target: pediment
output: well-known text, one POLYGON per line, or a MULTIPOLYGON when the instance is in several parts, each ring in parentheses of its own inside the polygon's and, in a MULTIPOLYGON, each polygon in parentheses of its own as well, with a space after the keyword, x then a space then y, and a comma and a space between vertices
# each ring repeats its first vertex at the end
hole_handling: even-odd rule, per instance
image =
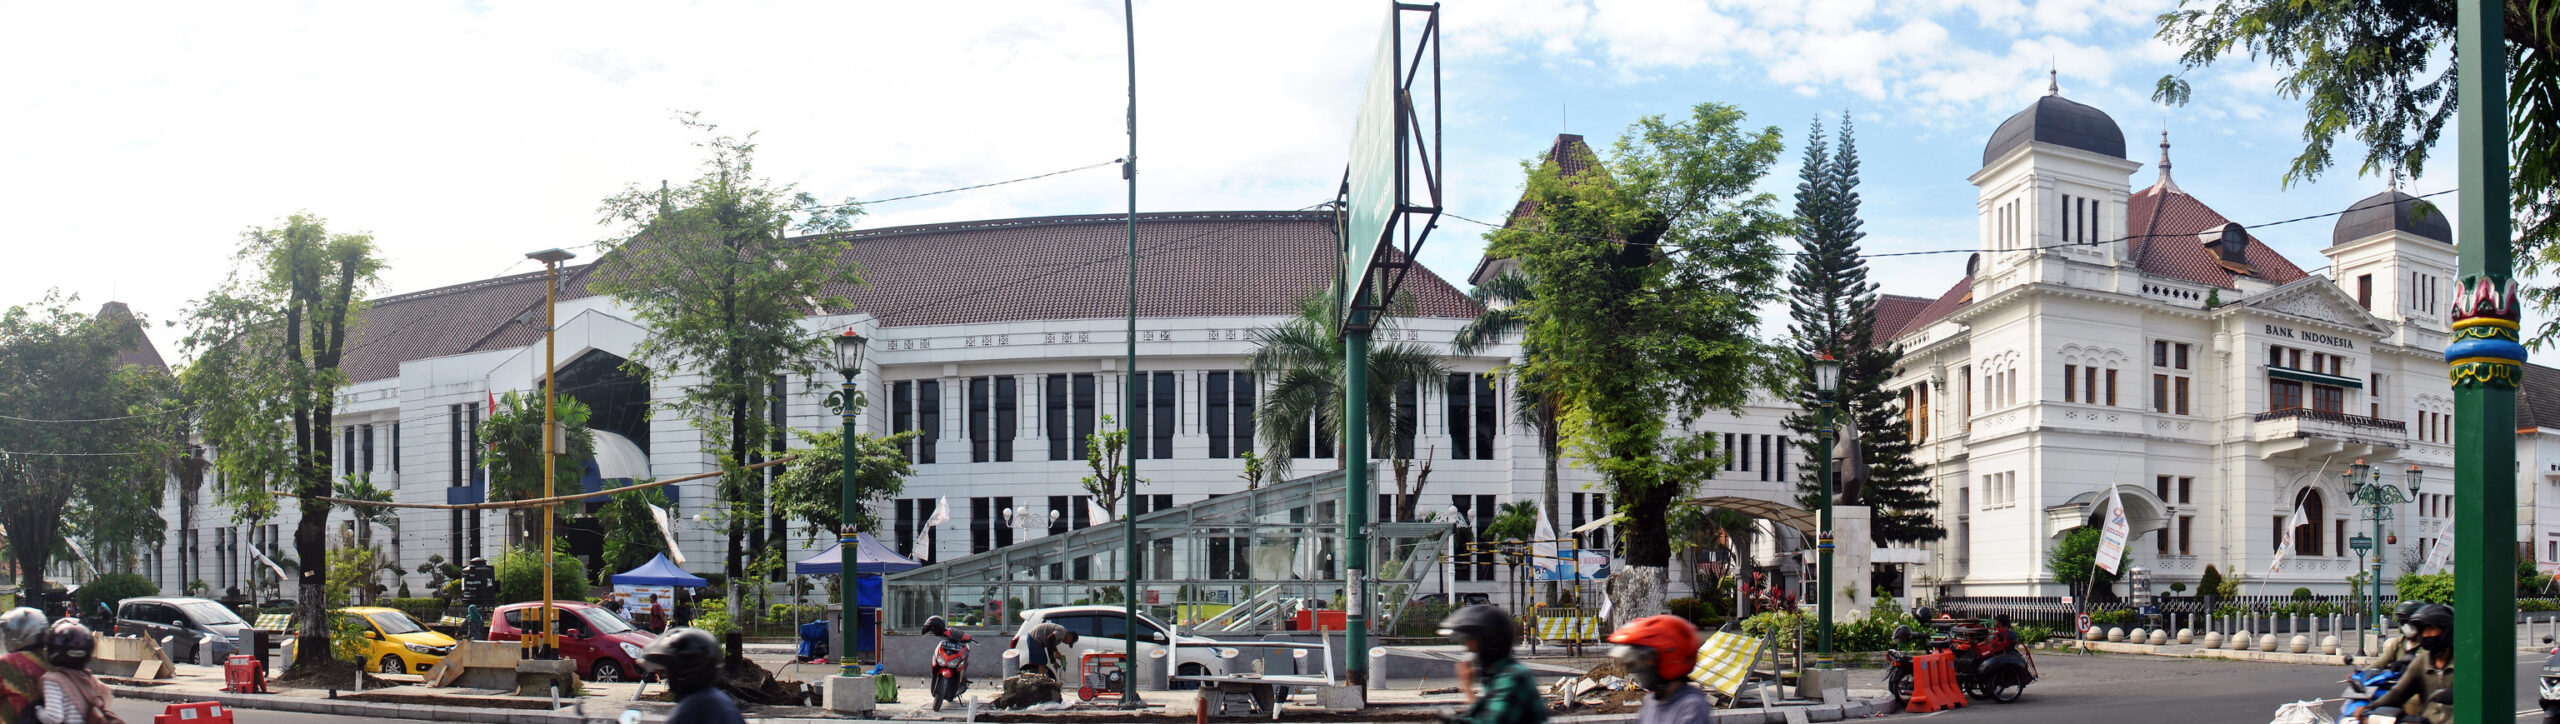
POLYGON ((2365 332, 2377 338, 2387 336, 2392 332, 2390 324, 2366 311, 2350 296, 2329 279, 2319 276, 2311 276, 2250 297, 2242 301, 2239 306, 2254 311, 2335 325, 2365 332))

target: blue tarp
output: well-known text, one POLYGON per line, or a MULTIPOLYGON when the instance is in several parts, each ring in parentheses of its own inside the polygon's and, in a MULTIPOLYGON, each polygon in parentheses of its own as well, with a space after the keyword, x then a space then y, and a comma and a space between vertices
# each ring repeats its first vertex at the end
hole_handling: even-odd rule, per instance
MULTIPOLYGON (((904 571, 919 567, 921 563, 899 554, 867 533, 860 533, 857 538, 857 573, 868 576, 904 571)), ((795 564, 794 573, 801 575, 835 575, 841 573, 841 543, 795 564)))
POLYGON ((618 585, 657 585, 700 588, 707 586, 707 580, 683 571, 661 554, 633 570, 613 575, 610 583, 618 585))

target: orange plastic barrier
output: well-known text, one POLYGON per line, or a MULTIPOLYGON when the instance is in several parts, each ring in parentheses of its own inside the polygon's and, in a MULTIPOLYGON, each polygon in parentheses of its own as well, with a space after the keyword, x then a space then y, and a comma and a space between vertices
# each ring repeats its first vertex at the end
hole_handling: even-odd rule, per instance
POLYGON ((223 666, 225 680, 224 693, 269 693, 265 683, 264 664, 255 657, 244 655, 236 655, 229 658, 223 666))
POLYGON ((229 710, 217 702, 193 702, 189 703, 172 704, 161 714, 154 716, 154 724, 233 724, 233 717, 229 710))
POLYGON ((1956 681, 1952 652, 1941 652, 1913 657, 1913 689, 1905 710, 1909 712, 1922 713, 1966 706, 1968 702, 1956 681))

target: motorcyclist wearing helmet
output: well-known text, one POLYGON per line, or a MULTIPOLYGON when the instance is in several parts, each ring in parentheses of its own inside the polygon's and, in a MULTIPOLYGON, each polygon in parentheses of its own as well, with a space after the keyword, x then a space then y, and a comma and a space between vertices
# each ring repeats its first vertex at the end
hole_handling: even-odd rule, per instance
POLYGON ((38 609, 21 607, 0 614, 0 724, 24 724, 34 721, 33 712, 40 695, 41 678, 52 669, 42 656, 41 644, 47 625, 46 617, 38 609))
POLYGON ((2368 667, 2372 669, 2381 669, 2406 659, 2411 652, 2409 644, 2414 632, 2409 623, 2410 617, 2425 604, 2419 601, 2403 601, 2394 609, 2393 616, 2395 624, 2400 630, 2400 635, 2392 638, 2383 644, 2383 648, 2368 667))
POLYGON ((53 624, 44 634, 44 647, 53 669, 41 678, 41 702, 36 710, 36 720, 42 724, 123 724, 109 708, 113 698, 111 692, 86 670, 95 646, 95 639, 89 630, 75 619, 64 619, 53 624))
POLYGON ((642 666, 663 678, 678 702, 666 720, 669 724, 745 724, 734 700, 717 686, 718 667, 723 655, 720 644, 710 633, 699 629, 679 627, 669 630, 642 651, 642 666))
POLYGON ((1695 625, 1676 615, 1660 615, 1633 620, 1610 635, 1606 640, 1616 645, 1608 655, 1642 687, 1651 693, 1641 701, 1636 724, 1707 724, 1713 720, 1713 707, 1699 688, 1690 684, 1689 675, 1695 666, 1700 640, 1695 625))
POLYGON ((1512 656, 1515 631, 1513 619, 1499 608, 1480 604, 1459 609, 1441 622, 1437 632, 1461 644, 1473 653, 1472 661, 1460 662, 1458 670, 1463 690, 1469 694, 1469 707, 1452 720, 1466 724, 1522 724, 1546 721, 1546 705, 1528 668, 1512 656))
POLYGON ((2400 707, 2420 713, 2426 721, 2438 724, 2450 724, 2454 721, 2453 706, 2450 697, 2452 686, 2454 609, 2444 604, 2427 604, 2413 613, 2408 622, 2415 630, 2413 638, 2416 649, 2405 672, 2391 690, 2375 700, 2374 707, 2400 707))

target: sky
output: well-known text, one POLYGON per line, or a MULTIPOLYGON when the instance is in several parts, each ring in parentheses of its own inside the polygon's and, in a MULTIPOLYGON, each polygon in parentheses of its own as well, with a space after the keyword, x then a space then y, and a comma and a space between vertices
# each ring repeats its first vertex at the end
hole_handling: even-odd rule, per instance
MULTIPOLYGON (((174 320, 225 277, 243 230, 309 211, 336 231, 372 234, 388 263, 377 293, 416 291, 537 269, 525 252, 592 243, 618 231, 598 222, 598 202, 628 186, 691 178, 701 157, 675 115, 688 111, 759 143, 759 171, 830 201, 883 199, 1106 163, 1126 153, 1127 45, 1117 2, 883 2, 37 3, 1 1, 0 124, 0 249, 0 305, 34 302, 52 288, 78 294, 84 306, 120 299, 154 322, 174 320)), ((2267 222, 2339 211, 2387 185, 2348 168, 2287 188, 2282 173, 2301 146, 2301 106, 2275 92, 2276 73, 2241 60, 2187 74, 2196 92, 2186 108, 2152 103, 2149 88, 2178 66, 2152 20, 2176 0, 1718 0, 1711 2, 1452 0, 1444 4, 1443 83, 1450 211, 1498 222, 1521 190, 1521 164, 1568 131, 1603 147, 1643 115, 1683 116, 1698 102, 1730 103, 1785 134, 1787 151, 1762 185, 1786 208, 1808 123, 1856 119, 1869 253, 1974 248, 1974 189, 1966 182, 1993 127, 2044 93, 2052 69, 2064 96, 2107 110, 2125 131, 2137 190, 2151 182, 2160 131, 2170 132, 2178 184, 2304 267, 2318 269, 2334 218, 2268 226, 2267 222)), ((1358 96, 1386 14, 1386 2, 1136 2, 1141 211, 1296 209, 1330 199, 1343 174, 1358 96)), ((1020 183, 869 206, 862 227, 1126 210, 1126 188, 1112 165, 1020 183)), ((1889 293, 1934 297, 1962 274, 1963 253, 1878 263, 1874 278, 1889 293)), ((1482 253, 1484 228, 1452 218, 1421 253, 1426 266, 1461 288, 1482 253)), ((2454 188, 2450 160, 2404 188, 2422 194, 2454 188)), ((153 333, 170 353, 177 330, 153 333)))

